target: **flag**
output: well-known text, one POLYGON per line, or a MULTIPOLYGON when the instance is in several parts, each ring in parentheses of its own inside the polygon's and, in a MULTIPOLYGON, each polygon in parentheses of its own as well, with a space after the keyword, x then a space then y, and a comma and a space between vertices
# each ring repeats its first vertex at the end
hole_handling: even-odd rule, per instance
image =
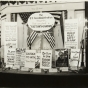
POLYGON ((30 16, 31 14, 32 16, 33 12, 25 12, 23 13, 19 13, 19 14, 21 18, 24 23, 27 23, 28 19, 30 16))
POLYGON ((52 49, 55 47, 55 41, 54 36, 51 36, 51 34, 47 32, 48 33, 45 33, 43 34, 46 39, 49 43, 52 49))
POLYGON ((32 32, 27 38, 27 45, 31 50, 31 46, 34 41, 36 38, 38 34, 34 31, 32 31, 32 32))

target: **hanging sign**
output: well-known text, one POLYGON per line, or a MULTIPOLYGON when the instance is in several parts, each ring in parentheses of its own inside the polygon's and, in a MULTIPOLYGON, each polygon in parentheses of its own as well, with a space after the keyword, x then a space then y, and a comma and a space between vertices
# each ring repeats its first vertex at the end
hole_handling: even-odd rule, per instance
POLYGON ((78 20, 76 19, 68 19, 66 20, 65 21, 65 29, 64 33, 65 37, 64 35, 65 40, 64 44, 65 48, 75 49, 78 48, 78 20))
POLYGON ((55 20, 53 16, 51 14, 47 13, 35 13, 31 15, 28 20, 28 24, 30 28, 36 31, 44 31, 48 30, 54 26, 55 20))
POLYGON ((35 64, 36 56, 36 50, 26 50, 26 56, 25 63, 25 67, 31 68, 35 68, 35 64))
POLYGON ((40 68, 46 69, 50 69, 51 68, 52 60, 52 50, 41 50, 41 59, 40 68))

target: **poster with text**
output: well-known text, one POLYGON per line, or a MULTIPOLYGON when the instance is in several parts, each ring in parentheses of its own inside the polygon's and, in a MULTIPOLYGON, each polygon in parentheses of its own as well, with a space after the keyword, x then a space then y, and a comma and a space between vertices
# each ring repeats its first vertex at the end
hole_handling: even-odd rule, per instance
POLYGON ((52 65, 52 50, 41 50, 41 59, 40 68, 45 69, 50 69, 52 65))
POLYGON ((6 67, 12 67, 14 65, 16 57, 16 51, 13 47, 12 49, 8 49, 6 50, 5 59, 6 63, 6 67))
POLYGON ((80 49, 71 49, 71 55, 69 61, 70 66, 78 66, 80 58, 80 49))
POLYGON ((35 64, 35 68, 40 68, 40 63, 41 57, 41 53, 36 53, 36 59, 35 64))
POLYGON ((77 49, 78 47, 78 19, 69 19, 65 20, 65 25, 64 38, 65 39, 64 44, 65 49, 66 48, 73 49, 77 49))
POLYGON ((36 55, 36 50, 26 50, 26 56, 25 63, 25 67, 31 68, 35 68, 36 55))
POLYGON ((8 49, 15 49, 17 46, 17 22, 5 22, 5 26, 4 35, 4 62, 7 63, 7 53, 8 49))
POLYGON ((26 52, 26 49, 24 48, 16 48, 16 56, 15 65, 20 65, 18 66, 24 67, 25 65, 26 52))
POLYGON ((5 26, 4 37, 4 43, 6 47, 4 48, 16 48, 17 46, 17 22, 5 22, 5 26))

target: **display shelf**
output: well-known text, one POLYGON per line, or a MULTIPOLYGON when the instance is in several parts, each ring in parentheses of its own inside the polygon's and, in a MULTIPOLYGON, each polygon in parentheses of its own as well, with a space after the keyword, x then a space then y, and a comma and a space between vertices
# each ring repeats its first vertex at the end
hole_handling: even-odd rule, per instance
POLYGON ((66 76, 79 75, 88 75, 87 73, 81 73, 69 72, 52 72, 48 73, 50 72, 46 73, 42 72, 41 73, 33 72, 21 71, 14 70, 10 70, 6 71, 8 70, 4 71, 0 70, 1 73, 6 73, 10 74, 8 73, 13 74, 21 74, 34 75, 55 75, 62 76, 66 76))
POLYGON ((4 71, 0 70, 0 78, 3 83, 3 84, 11 86, 25 86, 40 87, 52 87, 50 86, 54 87, 57 86, 57 87, 61 86, 65 86, 65 87, 70 85, 71 86, 73 87, 79 85, 77 86, 81 85, 79 86, 87 85, 88 83, 88 82, 84 80, 88 80, 88 72, 87 74, 83 73, 71 73, 67 72, 57 73, 34 73, 19 71, 14 70, 4 71))

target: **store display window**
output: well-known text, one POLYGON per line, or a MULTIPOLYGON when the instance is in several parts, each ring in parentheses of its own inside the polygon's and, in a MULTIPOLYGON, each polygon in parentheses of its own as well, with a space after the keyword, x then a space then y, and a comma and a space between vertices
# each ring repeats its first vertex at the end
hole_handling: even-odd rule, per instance
POLYGON ((86 49, 87 43, 84 41, 86 41, 87 29, 87 18, 85 18, 85 3, 84 1, 80 2, 81 1, 75 2, 63 2, 63 3, 55 1, 56 2, 48 2, 50 1, 45 2, 41 2, 37 1, 37 4, 34 0, 33 2, 29 1, 25 1, 23 2, 19 1, 15 1, 9 2, 10 1, 5 2, 1 1, 1 21, 1 67, 2 71, 9 71, 14 72, 14 70, 21 73, 23 72, 27 72, 35 74, 39 73, 41 74, 45 74, 56 73, 58 74, 64 72, 74 73, 72 72, 78 73, 82 71, 86 72, 85 71, 87 65, 86 62, 86 49))

